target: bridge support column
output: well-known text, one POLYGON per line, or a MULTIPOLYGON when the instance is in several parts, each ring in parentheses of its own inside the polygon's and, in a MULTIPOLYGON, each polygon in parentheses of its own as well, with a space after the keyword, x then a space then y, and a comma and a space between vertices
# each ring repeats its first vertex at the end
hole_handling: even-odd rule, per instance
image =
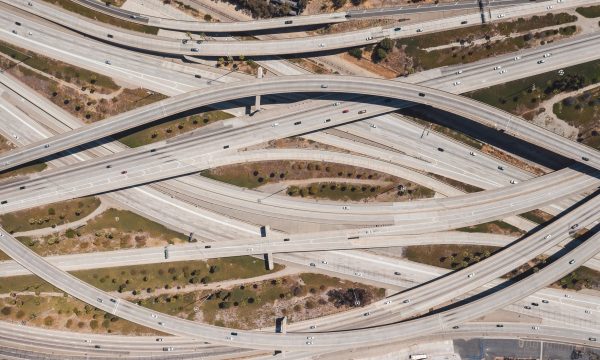
MULTIPOLYGON (((255 99, 255 107, 254 111, 256 112, 261 110, 261 96, 259 95, 257 95, 255 99)), ((263 77, 263 68, 259 66, 257 70, 257 77, 258 79, 262 79, 263 77)))
POLYGON ((269 252, 265 254, 265 258, 266 262, 267 270, 273 270, 274 268, 273 256, 271 252, 269 252))

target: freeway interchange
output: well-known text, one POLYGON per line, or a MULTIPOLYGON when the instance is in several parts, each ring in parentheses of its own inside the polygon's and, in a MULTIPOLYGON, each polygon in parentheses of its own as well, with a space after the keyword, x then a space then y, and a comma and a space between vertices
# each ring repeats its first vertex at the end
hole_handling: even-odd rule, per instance
MULTIPOLYGON (((490 243, 503 245, 504 250, 478 263, 385 298, 370 305, 289 326, 288 334, 217 327, 154 312, 91 286, 66 272, 76 269, 163 262, 162 253, 151 248, 114 253, 114 257, 104 259, 102 254, 76 255, 45 259, 35 254, 6 231, 0 230, 0 249, 15 261, 0 263, 0 276, 14 276, 30 271, 71 296, 119 317, 171 335, 164 344, 183 352, 200 350, 213 357, 269 357, 271 351, 284 351, 291 358, 302 358, 391 343, 404 344, 429 338, 449 339, 462 337, 499 336, 553 340, 595 346, 598 329, 525 324, 500 327, 474 320, 495 310, 501 310, 529 296, 542 296, 545 287, 589 261, 590 267, 598 267, 595 257, 600 251, 599 153, 594 149, 555 134, 511 114, 456 94, 447 86, 456 73, 455 69, 429 80, 416 83, 352 76, 312 75, 280 76, 254 80, 243 79, 187 91, 177 90, 172 97, 86 126, 52 109, 47 121, 60 123, 60 131, 41 129, 15 149, 0 155, 0 169, 4 171, 63 153, 51 162, 53 169, 0 183, 0 214, 90 195, 104 194, 124 203, 135 203, 136 194, 166 202, 170 211, 199 214, 216 229, 201 236, 221 238, 219 245, 190 244, 174 248, 172 261, 245 255, 278 254, 293 256, 298 252, 372 248, 431 243, 490 243), (537 177, 515 171, 496 182, 483 164, 472 165, 474 170, 457 173, 465 159, 453 158, 460 166, 422 159, 363 144, 355 144, 322 132, 335 128, 385 144, 390 138, 367 133, 358 121, 419 103, 453 113, 544 150, 550 151, 570 165, 537 177), (371 169, 427 184, 445 197, 411 202, 352 204, 302 202, 275 195, 261 200, 260 194, 201 179, 192 174, 214 167, 269 159, 326 161, 371 169), (105 140, 123 131, 142 128, 154 122, 201 107, 250 98, 260 95, 316 96, 293 111, 269 109, 169 140, 133 149, 105 140), (463 235, 450 230, 503 218, 522 224, 516 215, 541 207, 557 215, 553 221, 533 228, 520 239, 498 236, 463 235), (213 205, 272 220, 278 218, 341 228, 293 234, 276 231, 260 236, 256 225, 210 211, 213 205), (362 154, 325 151, 242 150, 265 142, 299 135, 339 144, 362 154), (540 270, 517 281, 508 281, 500 277, 539 255, 548 254, 553 260, 540 270), (426 171, 480 184, 485 190, 468 195, 422 173, 426 171), (588 230, 573 247, 562 247, 573 240, 572 223, 588 230), (188 204, 204 204, 204 210, 190 208, 188 204), (445 239, 438 242, 429 238, 433 233, 445 239), (336 106, 341 99, 349 112, 336 106), (231 231, 230 238, 217 233, 231 231), (464 299, 452 305, 444 305, 456 299, 464 299), (78 147, 98 144, 83 151, 78 147)), ((228 46, 249 55, 320 51, 322 41, 339 43, 322 51, 376 42, 401 30, 375 28, 341 35, 337 40, 317 36, 299 41, 256 41, 257 51, 243 49, 244 44, 210 43, 204 55, 233 54, 228 46)), ((414 9, 380 9, 276 20, 231 23, 230 32, 258 29, 279 30, 287 25, 300 26, 350 21, 354 18, 412 13, 414 9)), ((103 38, 107 25, 74 19, 74 15, 42 2, 17 0, 11 5, 97 38, 103 38)), ((162 38, 127 33, 111 28, 108 43, 161 53, 186 54, 191 51, 162 38)), ((20 337, 31 337, 29 345, 35 349, 60 348, 77 353, 87 349, 65 339, 69 336, 49 330, 50 341, 1 323, 2 340, 16 347, 20 337)), ((176 21, 113 9, 100 9, 110 14, 153 26, 179 30, 204 31, 214 24, 176 21)), ((151 339, 135 338, 136 346, 118 345, 125 338, 96 338, 121 355, 165 350, 151 339)), ((594 34, 570 43, 553 45, 558 50, 579 45, 583 55, 579 60, 557 57, 557 65, 584 60, 596 42, 594 34)), ((137 209, 177 229, 189 229, 164 209, 137 209)), ((479 13, 440 23, 403 27, 402 32, 424 26, 429 32, 455 27, 458 19, 477 19, 479 13)), ((10 80, 0 78, 2 85, 29 100, 31 109, 47 107, 10 80)), ((531 4, 500 10, 509 17, 549 9, 547 4, 531 4)), ((538 71, 533 57, 526 58, 522 76, 538 71)), ((466 82, 464 89, 481 87, 482 72, 466 82)), ((588 4, 584 0, 573 0, 568 5, 558 1, 558 7, 588 4)), ((76 1, 96 9, 102 6, 91 0, 76 1)), ((457 3, 446 7, 473 8, 473 3, 457 3)), ((507 1, 496 6, 519 5, 521 1, 507 1)), ((473 71, 491 64, 471 66, 473 71)), ((10 349, 5 356, 18 356, 10 349)), ((225 23, 213 27, 215 33, 225 23)), ((39 356, 34 350, 26 356, 39 356)))

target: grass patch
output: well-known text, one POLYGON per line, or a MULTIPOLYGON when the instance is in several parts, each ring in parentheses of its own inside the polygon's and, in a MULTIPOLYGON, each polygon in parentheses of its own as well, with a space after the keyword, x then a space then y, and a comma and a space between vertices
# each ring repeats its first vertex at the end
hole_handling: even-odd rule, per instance
POLYGON ((548 72, 517 80, 464 94, 465 95, 503 110, 516 114, 522 115, 536 108, 540 102, 552 98, 555 94, 567 91, 571 91, 597 82, 600 78, 600 61, 592 61, 563 69, 565 73, 562 77, 557 71, 548 72))
POLYGON ((585 288, 591 289, 598 290, 600 289, 600 272, 594 270, 586 267, 585 266, 581 266, 552 285, 556 287, 560 287, 564 289, 581 290, 585 288))
POLYGON ((68 223, 82 218, 93 212, 100 204, 99 199, 94 197, 86 197, 79 199, 66 201, 47 205, 6 214, 0 215, 0 223, 5 230, 11 233, 20 232, 50 227, 50 226, 68 223))
POLYGON ((92 9, 76 3, 70 0, 42 0, 44 1, 58 6, 64 9, 97 21, 129 30, 155 35, 158 33, 158 28, 126 21, 92 9))
POLYGON ((463 268, 480 261, 490 256, 500 248, 498 247, 478 245, 424 245, 422 246, 410 246, 406 247, 405 255, 408 260, 448 269, 458 269, 463 268))
MULTIPOLYGON (((191 284, 206 284, 220 281, 250 278, 270 273, 265 268, 264 261, 248 256, 241 256, 203 261, 190 261, 129 266, 77 271, 69 272, 74 276, 88 283, 105 291, 116 291, 131 295, 153 292, 158 289, 183 288, 191 284)), ((28 291, 49 292, 58 290, 51 285, 35 275, 22 275, 24 276, 4 277, 0 283, 0 290, 5 293, 16 291, 28 291)), ((283 269, 283 265, 275 264, 275 271, 283 269)))
POLYGON ((160 335, 161 333, 119 318, 84 303, 72 297, 54 296, 46 296, 18 295, 14 297, 0 299, 0 317, 3 321, 24 322, 29 326, 34 326, 46 328, 91 333, 131 335, 160 335))
POLYGON ((433 173, 427 173, 427 175, 437 179, 467 193, 472 193, 477 192, 485 190, 483 189, 473 185, 468 184, 449 178, 433 173))
POLYGON ((583 16, 587 18, 593 18, 600 17, 600 5, 593 5, 595 6, 584 7, 580 7, 576 8, 576 12, 583 16))
POLYGON ((141 130, 120 135, 114 138, 126 145, 133 148, 168 139, 173 137, 221 120, 227 119, 233 116, 221 110, 214 110, 192 115, 158 124, 141 130))
POLYGON ((559 118, 565 121, 572 126, 578 127, 579 131, 577 141, 600 150, 600 87, 587 91, 580 95, 566 98, 562 101, 554 103, 553 108, 554 114, 559 118))
POLYGON ((502 221, 496 220, 494 221, 456 229, 458 231, 476 233, 489 233, 506 235, 519 236, 525 234, 521 230, 514 226, 502 221))
POLYGON ((53 59, 49 58, 28 50, 20 48, 8 43, 0 41, 0 51, 15 60, 66 82, 74 84, 83 87, 90 87, 101 93, 110 93, 120 88, 110 77, 103 75, 53 59))
POLYGON ((5 179, 20 176, 24 176, 30 174, 41 172, 47 168, 47 163, 42 163, 37 162, 27 165, 18 167, 12 170, 6 171, 0 173, 0 179, 5 179))
MULTIPOLYGON (((122 210, 108 209, 83 225, 76 228, 69 228, 64 231, 49 233, 43 236, 27 237, 19 237, 18 239, 39 255, 43 256, 82 253, 97 251, 104 251, 151 246, 164 246, 170 244, 187 242, 187 236, 167 228, 162 225, 140 216, 130 211, 122 210)), ((48 223, 44 227, 49 227, 48 223)))
POLYGON ((357 184, 342 182, 319 182, 304 186, 289 186, 286 191, 289 196, 294 196, 307 197, 337 201, 358 201, 376 198, 380 195, 389 192, 397 193, 396 200, 416 199, 433 197, 435 192, 428 188, 412 183, 406 188, 403 184, 401 190, 394 185, 377 185, 357 184))
POLYGON ((545 212, 538 209, 537 209, 518 215, 533 222, 537 224, 542 224, 547 222, 554 218, 553 217, 553 216, 545 212))

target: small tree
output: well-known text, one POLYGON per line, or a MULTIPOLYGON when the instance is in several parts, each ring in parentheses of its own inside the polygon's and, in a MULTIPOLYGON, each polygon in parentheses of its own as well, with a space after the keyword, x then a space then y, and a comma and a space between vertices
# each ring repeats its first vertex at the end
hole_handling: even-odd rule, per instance
POLYGON ((206 22, 210 22, 212 20, 212 16, 210 14, 206 14, 204 15, 204 19, 206 22))
POLYGON ((362 49, 358 48, 353 48, 348 51, 348 52, 350 55, 360 60, 362 57, 363 52, 362 49))

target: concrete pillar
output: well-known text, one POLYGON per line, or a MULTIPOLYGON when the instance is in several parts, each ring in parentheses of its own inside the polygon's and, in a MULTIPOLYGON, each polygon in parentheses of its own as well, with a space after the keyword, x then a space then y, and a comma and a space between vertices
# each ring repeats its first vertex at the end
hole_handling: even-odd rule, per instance
MULTIPOLYGON (((260 102, 261 100, 261 96, 259 95, 257 95, 255 101, 255 111, 259 111, 261 110, 261 106, 260 102)), ((262 79, 263 77, 263 68, 259 66, 257 70, 257 77, 258 79, 262 79)))
POLYGON ((267 263, 267 270, 273 270, 274 268, 273 256, 271 252, 269 252, 265 254, 265 259, 267 263))
POLYGON ((284 316, 281 320, 281 327, 280 327, 282 335, 287 333, 287 316, 284 316))

